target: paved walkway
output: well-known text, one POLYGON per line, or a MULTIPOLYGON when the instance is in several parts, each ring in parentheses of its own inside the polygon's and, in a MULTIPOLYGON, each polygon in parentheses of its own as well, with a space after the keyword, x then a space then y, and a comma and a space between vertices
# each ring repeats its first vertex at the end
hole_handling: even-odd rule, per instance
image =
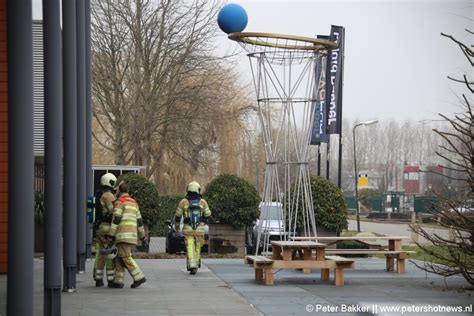
MULTIPOLYGON (((241 295, 234 291, 205 267, 199 270, 197 275, 192 276, 185 270, 185 259, 169 259, 167 260, 137 260, 149 281, 136 289, 132 289, 128 286, 132 281, 128 274, 126 278, 126 286, 122 289, 96 288, 92 279, 92 269, 93 261, 87 261, 87 273, 77 275, 77 293, 62 293, 62 316, 83 316, 106 315, 121 316, 131 315, 135 316, 150 315, 260 315, 241 295)), ((34 315, 43 315, 43 261, 35 259, 34 315)), ((6 283, 6 275, 0 275, 0 315, 5 315, 6 283)))
MULTIPOLYGON (((242 264, 242 260, 230 259, 206 259, 206 264, 212 271, 265 315, 279 316, 288 315, 309 315, 316 312, 316 308, 338 309, 339 313, 319 310, 319 313, 330 315, 372 315, 373 307, 376 306, 378 315, 400 315, 402 312, 392 313, 383 313, 381 308, 409 308, 413 306, 425 307, 450 306, 472 307, 474 293, 463 289, 467 284, 461 277, 452 277, 447 279, 431 274, 426 274, 407 261, 405 274, 388 273, 384 271, 385 265, 385 260, 373 258, 356 258, 355 270, 345 270, 345 287, 336 287, 332 281, 333 275, 331 271, 331 281, 321 281, 319 269, 310 274, 289 270, 275 271, 274 280, 274 286, 265 286, 254 281, 253 269, 242 264), (342 312, 343 307, 348 308, 360 308, 359 312, 366 308, 369 313, 352 313, 342 312)), ((404 313, 404 315, 473 315, 473 313, 404 313)))
MULTIPOLYGON (((96 288, 92 279, 92 261, 87 261, 87 273, 77 276, 77 293, 62 293, 62 315, 68 316, 121 315, 262 315, 280 316, 287 315, 307 315, 315 312, 319 308, 336 309, 340 311, 329 315, 363 315, 359 313, 341 313, 343 308, 359 308, 359 312, 377 306, 379 315, 400 315, 401 313, 382 313, 381 308, 439 307, 454 306, 464 308, 473 302, 472 297, 473 293, 462 289, 467 284, 461 277, 453 277, 446 279, 430 274, 426 274, 411 263, 407 263, 407 273, 402 275, 384 272, 385 260, 373 258, 356 258, 355 269, 346 271, 345 287, 336 287, 332 281, 321 281, 319 271, 309 274, 291 270, 275 271, 275 286, 266 286, 254 281, 254 269, 243 264, 243 259, 204 259, 202 269, 194 276, 190 276, 185 269, 185 259, 150 259, 138 260, 149 281, 137 289, 130 289, 131 277, 126 277, 126 287, 122 289, 96 288)), ((43 292, 42 287, 43 269, 43 261, 35 259, 34 315, 43 315, 43 292)), ((6 275, 0 275, 0 314, 5 316, 6 284, 6 275)), ((453 315, 453 313, 428 313, 424 315, 453 315)), ((420 313, 404 313, 404 315, 420 315, 420 313)), ((456 315, 472 315, 472 313, 456 313, 456 315)))

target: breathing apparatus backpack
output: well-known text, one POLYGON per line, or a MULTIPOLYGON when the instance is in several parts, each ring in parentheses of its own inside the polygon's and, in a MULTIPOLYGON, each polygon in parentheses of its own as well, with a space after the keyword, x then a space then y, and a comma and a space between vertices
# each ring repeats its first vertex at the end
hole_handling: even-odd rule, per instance
POLYGON ((112 219, 112 214, 108 212, 105 212, 105 211, 100 201, 101 198, 104 193, 108 192, 112 192, 112 190, 110 189, 106 189, 102 188, 98 190, 97 190, 95 194, 95 218, 94 225, 98 227, 101 222, 105 222, 110 223, 112 219))
POLYGON ((200 198, 196 198, 198 199, 190 199, 188 200, 190 204, 189 206, 190 216, 190 222, 193 229, 194 230, 196 229, 200 222, 201 217, 201 213, 200 198))

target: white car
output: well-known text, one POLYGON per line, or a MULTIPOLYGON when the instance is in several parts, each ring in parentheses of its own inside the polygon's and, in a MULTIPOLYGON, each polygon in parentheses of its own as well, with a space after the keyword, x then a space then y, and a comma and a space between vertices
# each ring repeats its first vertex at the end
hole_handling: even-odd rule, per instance
MULTIPOLYGON (((461 213, 474 213, 474 200, 466 200, 462 205, 454 209, 458 212, 461 213)), ((453 208, 449 210, 452 212, 454 212, 453 208)))
POLYGON ((256 248, 258 243, 259 252, 265 248, 269 251, 271 249, 270 240, 280 240, 282 236, 287 235, 282 203, 278 202, 268 202, 266 203, 262 202, 259 207, 260 211, 260 217, 256 222, 252 229, 251 234, 248 239, 247 244, 247 253, 255 253, 257 249, 256 248), (263 246, 267 243, 267 247, 263 246), (260 239, 259 236, 259 230, 260 232, 260 239))

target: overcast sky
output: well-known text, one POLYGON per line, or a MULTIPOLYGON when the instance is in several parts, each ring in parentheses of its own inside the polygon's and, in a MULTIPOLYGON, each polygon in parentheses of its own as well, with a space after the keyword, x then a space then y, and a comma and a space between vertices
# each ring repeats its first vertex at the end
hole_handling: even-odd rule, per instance
MULTIPOLYGON (((241 4, 247 11, 249 22, 245 31, 280 33, 307 36, 314 36, 318 34, 328 34, 331 24, 346 26, 346 41, 343 108, 343 117, 365 120, 375 118, 382 119, 393 118, 398 120, 415 119, 413 120, 436 119, 439 112, 449 114, 459 109, 456 94, 466 90, 445 78, 448 75, 459 77, 465 73, 474 78, 472 69, 458 47, 448 39, 440 36, 440 32, 451 34, 467 43, 473 44, 473 35, 469 36, 463 29, 474 30, 473 23, 474 15, 473 0, 446 0, 430 1, 426 0, 358 1, 319 0, 303 1, 241 0, 232 2, 241 4)), ((218 48, 217 53, 236 48, 237 44, 227 39, 223 32, 217 40, 218 48)), ((245 52, 238 47, 242 54, 237 63, 238 70, 250 78, 245 52)), ((41 18, 41 0, 33 0, 33 18, 41 18)))
MULTIPOLYGON (((374 118, 383 119, 391 118, 399 120, 413 119, 417 120, 438 118, 436 114, 440 112, 449 114, 459 109, 454 91, 466 91, 446 78, 447 74, 459 77, 466 72, 472 79, 472 69, 465 58, 455 44, 440 35, 442 31, 472 44, 473 36, 467 35, 466 28, 473 30, 473 2, 460 0, 430 1, 415 0, 409 1, 282 1, 244 0, 232 2, 242 5, 247 11, 249 22, 245 31, 280 33, 307 36, 314 36, 318 34, 328 34, 331 24, 346 26, 346 41, 343 110, 343 117, 365 120, 374 118)), ((218 41, 222 49, 231 48, 237 44, 227 39, 223 32, 218 41)), ((249 62, 245 56, 239 60, 239 65, 249 62)))

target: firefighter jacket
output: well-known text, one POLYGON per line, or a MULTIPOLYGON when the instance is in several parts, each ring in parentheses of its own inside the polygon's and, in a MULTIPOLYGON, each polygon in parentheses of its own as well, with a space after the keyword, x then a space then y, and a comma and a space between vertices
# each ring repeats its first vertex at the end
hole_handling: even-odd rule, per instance
POLYGON ((110 230, 109 235, 115 237, 115 242, 120 243, 137 244, 137 239, 143 239, 145 236, 143 222, 137 201, 125 193, 120 196, 114 203, 114 208, 113 217, 110 230))
POLYGON ((114 194, 108 191, 106 191, 101 195, 100 200, 101 208, 100 212, 102 212, 98 229, 96 232, 98 236, 105 236, 109 232, 110 228, 110 224, 112 220, 112 216, 114 208, 114 202, 116 198, 114 194))

